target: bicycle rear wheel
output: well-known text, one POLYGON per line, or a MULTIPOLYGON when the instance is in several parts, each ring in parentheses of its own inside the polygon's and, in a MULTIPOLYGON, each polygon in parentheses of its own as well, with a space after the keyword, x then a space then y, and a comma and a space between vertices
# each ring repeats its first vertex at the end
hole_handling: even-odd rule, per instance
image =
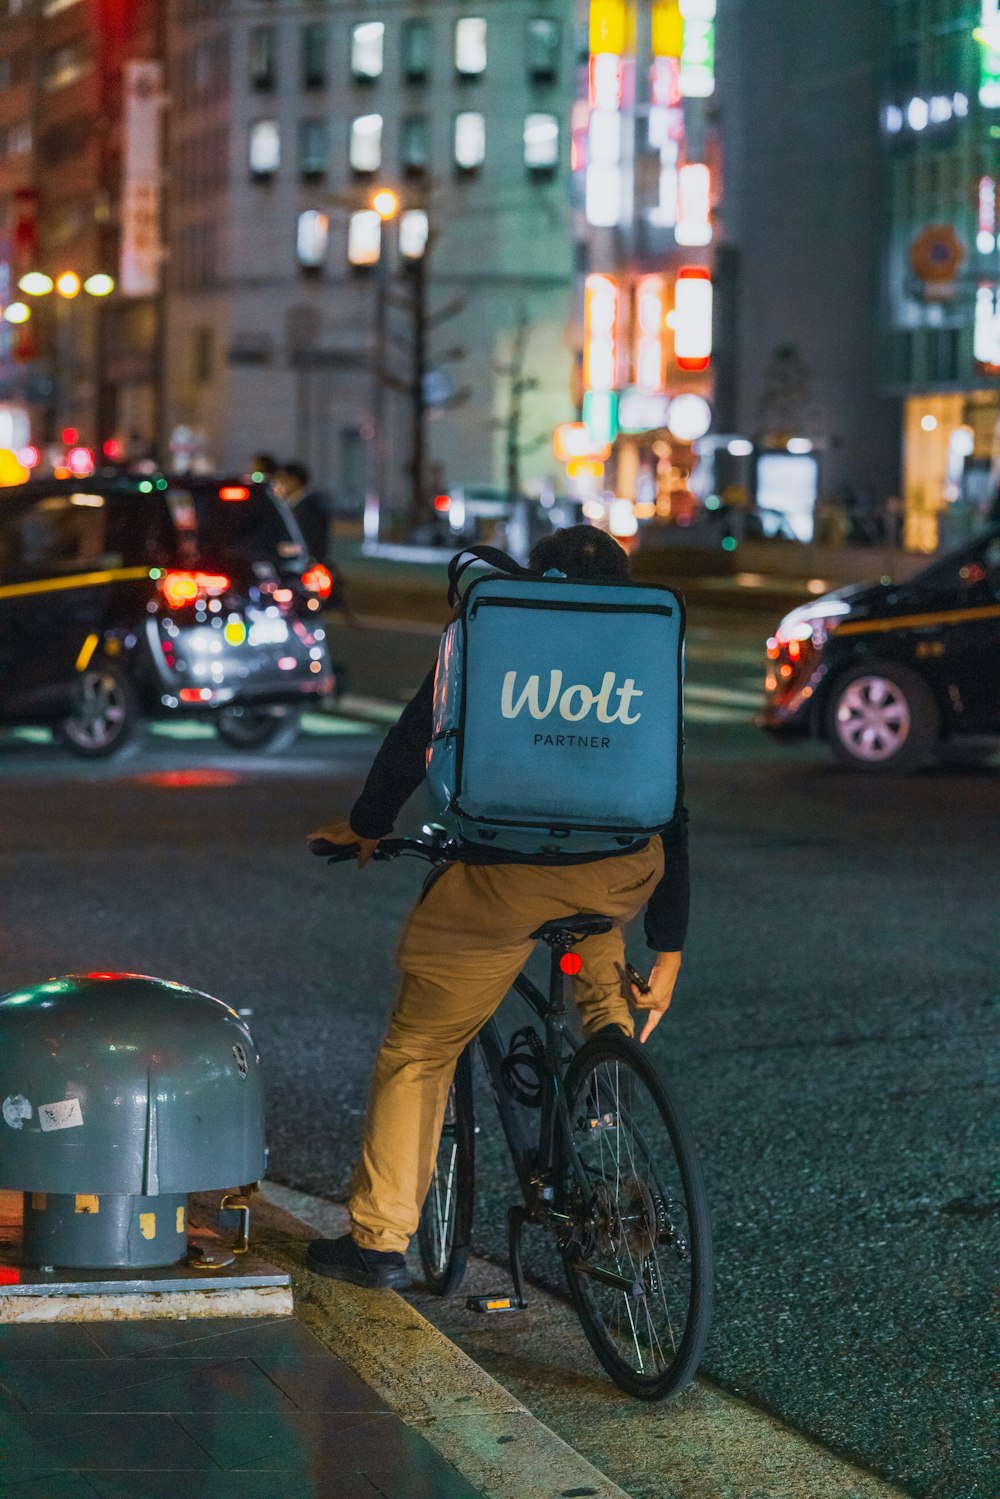
POLYGON ((562 1140, 558 1187, 559 1208, 572 1222, 561 1245, 569 1287, 583 1329, 599 1361, 618 1385, 637 1398, 656 1400, 680 1393, 693 1377, 705 1347, 710 1327, 713 1279, 710 1217, 702 1174, 690 1128, 646 1054, 627 1037, 605 1034, 585 1042, 568 1068, 565 1086, 573 1151, 562 1140))
POLYGON ((460 1054, 449 1094, 435 1168, 422 1210, 417 1233, 420 1258, 429 1289, 437 1295, 450 1295, 459 1289, 465 1274, 471 1233, 474 1199, 474 1113, 472 1087, 472 1052, 470 1046, 460 1054))

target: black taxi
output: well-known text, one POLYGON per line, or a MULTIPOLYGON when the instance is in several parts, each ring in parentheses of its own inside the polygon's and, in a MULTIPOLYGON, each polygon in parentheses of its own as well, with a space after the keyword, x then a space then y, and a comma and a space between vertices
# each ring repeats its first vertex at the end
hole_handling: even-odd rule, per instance
POLYGON ((842 765, 869 772, 906 771, 930 761, 943 743, 961 736, 1000 736, 1000 524, 994 524, 975 539, 925 568, 908 582, 853 586, 825 595, 794 610, 782 620, 767 646, 766 706, 758 721, 775 738, 814 736, 824 739, 842 765))
POLYGON ((210 717, 222 739, 236 748, 277 749, 293 741, 303 708, 333 690, 334 683, 321 619, 334 583, 327 566, 309 558, 292 514, 268 487, 241 477, 97 474, 84 479, 39 479, 0 491, 0 724, 47 724, 57 728, 68 747, 87 757, 110 755, 129 742, 143 718, 191 713, 210 717))

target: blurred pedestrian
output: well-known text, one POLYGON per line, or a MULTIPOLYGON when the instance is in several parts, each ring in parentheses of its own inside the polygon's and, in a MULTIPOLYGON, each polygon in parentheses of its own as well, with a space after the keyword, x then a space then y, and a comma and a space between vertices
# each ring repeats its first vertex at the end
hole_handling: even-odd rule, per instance
POLYGON ((278 463, 273 454, 266 452, 260 452, 253 455, 250 461, 250 474, 260 474, 264 481, 272 482, 278 471, 278 463))
POLYGON ((292 509, 309 553, 315 559, 325 563, 328 558, 332 517, 332 498, 324 491, 311 486, 311 474, 306 466, 297 462, 289 462, 282 465, 274 477, 274 486, 278 494, 292 509))

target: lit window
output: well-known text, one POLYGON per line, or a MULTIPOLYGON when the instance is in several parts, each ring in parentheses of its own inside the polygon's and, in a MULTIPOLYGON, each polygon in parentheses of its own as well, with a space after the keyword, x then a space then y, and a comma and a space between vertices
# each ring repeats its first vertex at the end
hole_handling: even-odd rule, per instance
POLYGON ((379 77, 383 70, 384 36, 385 28, 383 22, 368 22, 354 27, 352 34, 351 55, 351 69, 355 80, 373 80, 379 77))
POLYGON ((557 20, 540 17, 528 19, 526 33, 526 58, 528 77, 534 83, 549 83, 554 81, 557 75, 560 44, 560 26, 557 20))
POLYGON ((428 239, 429 229, 427 212, 420 210, 406 210, 401 214, 399 226, 399 249, 402 256, 409 259, 419 259, 425 252, 428 239))
POLYGON ((381 218, 375 210, 364 210, 351 215, 348 230, 348 259, 351 264, 357 266, 369 266, 377 263, 380 255, 381 231, 381 218))
POLYGON ((280 165, 280 135, 277 122, 273 120, 260 120, 251 124, 249 146, 249 164, 251 172, 257 177, 268 177, 276 173, 280 165))
POLYGON ((455 27, 455 68, 460 77, 468 78, 477 77, 485 71, 487 54, 486 45, 487 24, 485 18, 467 17, 457 20, 455 27))
POLYGON ((402 117, 400 128, 400 161, 405 171, 414 174, 424 172, 429 167, 430 147, 429 121, 425 115, 412 115, 402 117))
POLYGON ((83 44, 77 41, 54 49, 46 55, 43 76, 43 85, 46 91, 53 92, 73 83, 90 71, 92 64, 91 56, 83 44))
POLYGON ((299 121, 299 171, 304 178, 314 178, 324 175, 329 163, 330 136, 328 123, 324 119, 306 118, 299 121))
POLYGON ((24 120, 7 127, 0 126, 0 163, 16 156, 30 153, 32 146, 32 137, 30 121, 24 120))
POLYGON ((301 32, 301 76, 303 89, 317 89, 325 87, 327 80, 327 27, 320 22, 303 25, 301 32))
POLYGON ((378 114, 370 114, 354 118, 351 127, 349 160, 351 167, 357 172, 375 172, 380 168, 382 151, 382 116, 378 114))
POLYGON ((277 76, 277 59, 276 34, 274 26, 257 26, 251 30, 249 40, 248 73, 251 88, 258 91, 269 91, 275 87, 277 76))
POLYGON ((432 33, 430 21, 425 19, 412 19, 403 23, 401 34, 402 69, 404 80, 409 83, 417 83, 426 81, 430 74, 431 65, 432 33))
POLYGON ((465 171, 473 171, 482 165, 485 155, 485 120, 483 114, 478 112, 461 112, 455 116, 454 139, 454 159, 457 167, 465 171))
POLYGON ((524 157, 525 166, 534 171, 548 171, 557 165, 559 151, 559 123, 556 115, 545 113, 533 113, 526 116, 523 135, 524 157))
POLYGON ((296 253, 299 264, 305 268, 318 268, 324 263, 329 239, 329 216, 313 208, 299 214, 297 224, 296 253))

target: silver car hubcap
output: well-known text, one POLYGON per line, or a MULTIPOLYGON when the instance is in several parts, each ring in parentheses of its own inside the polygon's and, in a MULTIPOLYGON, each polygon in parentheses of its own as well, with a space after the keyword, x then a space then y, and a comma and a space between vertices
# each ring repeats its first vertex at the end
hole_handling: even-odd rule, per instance
POLYGON ((844 747, 854 758, 868 762, 882 762, 899 752, 907 738, 911 727, 910 707, 905 696, 893 681, 880 676, 872 675, 856 679, 845 688, 838 702, 836 717, 837 734, 844 747))
POLYGON ((108 744, 117 736, 126 713, 124 697, 114 676, 106 673, 88 673, 81 679, 78 706, 67 726, 72 737, 88 747, 100 748, 108 744))

